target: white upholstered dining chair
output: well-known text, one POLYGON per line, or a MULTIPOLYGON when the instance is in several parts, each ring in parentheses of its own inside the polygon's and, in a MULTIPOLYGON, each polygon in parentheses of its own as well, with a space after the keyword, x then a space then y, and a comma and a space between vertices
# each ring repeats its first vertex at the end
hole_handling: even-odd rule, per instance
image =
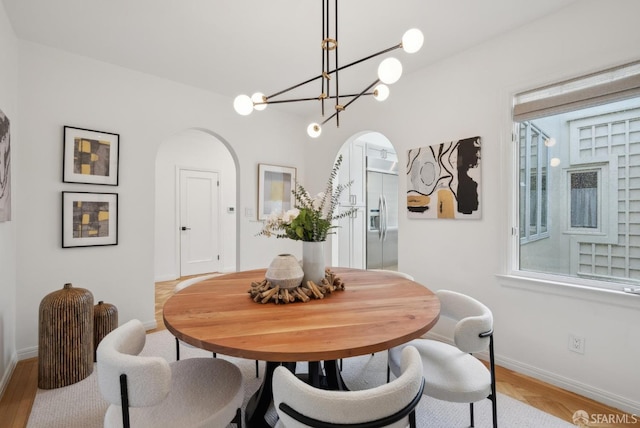
POLYGON ((416 427, 415 416, 415 408, 421 399, 424 383, 421 359, 416 349, 409 346, 402 351, 399 377, 388 383, 370 389, 355 391, 334 391, 315 388, 299 379, 283 365, 275 369, 273 377, 273 388, 274 404, 279 418, 276 428, 292 428, 311 427, 334 428, 360 427, 365 428, 388 427, 399 428, 416 427))
POLYGON ((474 427, 474 410, 473 403, 488 398, 492 404, 493 427, 497 428, 497 413, 493 343, 493 313, 483 304, 470 296, 447 290, 440 290, 435 292, 441 303, 440 317, 449 319, 456 323, 453 332, 453 344, 426 338, 415 339, 401 346, 390 349, 388 353, 389 370, 397 376, 400 372, 400 360, 403 347, 414 346, 421 356, 425 378, 424 394, 444 401, 466 403, 470 404, 470 426, 474 427), (489 368, 471 354, 489 349, 489 368))
POLYGON ((97 371, 99 388, 102 395, 110 404, 104 418, 104 427, 154 427, 223 427, 231 423, 242 426, 241 406, 244 398, 243 378, 239 368, 227 360, 210 358, 192 358, 170 363, 160 357, 139 356, 146 339, 145 328, 139 320, 131 320, 109 333, 100 343, 97 350, 97 371))

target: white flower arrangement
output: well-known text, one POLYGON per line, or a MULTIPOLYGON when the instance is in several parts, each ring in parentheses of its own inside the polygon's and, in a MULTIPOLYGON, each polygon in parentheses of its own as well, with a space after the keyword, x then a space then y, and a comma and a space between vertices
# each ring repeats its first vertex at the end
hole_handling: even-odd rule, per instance
POLYGON ((325 192, 321 192, 312 198, 303 186, 296 182, 295 188, 292 192, 295 200, 295 208, 285 212, 273 213, 266 220, 262 230, 258 235, 267 237, 274 236, 278 238, 287 238, 295 240, 318 242, 325 241, 332 228, 339 227, 333 225, 333 221, 349 216, 357 209, 351 208, 335 216, 335 211, 339 204, 339 200, 341 193, 353 183, 339 184, 334 188, 334 182, 343 158, 340 154, 331 172, 325 192))

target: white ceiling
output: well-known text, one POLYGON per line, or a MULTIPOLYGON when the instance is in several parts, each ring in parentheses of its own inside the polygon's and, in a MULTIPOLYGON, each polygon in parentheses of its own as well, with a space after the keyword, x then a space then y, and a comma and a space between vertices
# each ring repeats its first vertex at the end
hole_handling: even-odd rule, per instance
MULTIPOLYGON (((209 90, 232 97, 242 93, 250 94, 258 90, 270 94, 317 75, 321 72, 321 0, 2 0, 15 32, 20 38, 209 90)), ((392 54, 402 61, 405 74, 457 53, 551 13, 577 0, 342 0, 339 4, 340 65, 398 44, 405 30, 415 27, 421 29, 425 36, 425 43, 421 51, 410 56, 399 49, 392 54)), ((340 93, 359 92, 376 79, 377 60, 353 67, 340 73, 340 93)), ((318 96, 319 84, 297 96, 318 96)), ((297 102, 296 111, 304 113, 297 102)))

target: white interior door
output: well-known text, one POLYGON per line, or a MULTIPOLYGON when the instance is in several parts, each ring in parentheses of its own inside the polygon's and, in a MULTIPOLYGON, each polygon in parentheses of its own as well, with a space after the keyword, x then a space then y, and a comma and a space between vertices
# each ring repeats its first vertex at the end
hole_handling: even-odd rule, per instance
POLYGON ((220 268, 219 243, 219 187, 218 174, 214 172, 180 169, 179 173, 180 211, 179 221, 180 235, 180 275, 185 276, 205 273, 218 272, 220 268))

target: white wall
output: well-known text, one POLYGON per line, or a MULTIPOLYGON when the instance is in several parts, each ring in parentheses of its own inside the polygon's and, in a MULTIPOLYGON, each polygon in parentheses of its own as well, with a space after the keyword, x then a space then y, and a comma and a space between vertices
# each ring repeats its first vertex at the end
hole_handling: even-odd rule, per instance
MULTIPOLYGON (((292 118, 275 112, 248 120, 233 111, 232 100, 204 91, 27 42, 19 42, 19 107, 23 125, 16 166, 21 197, 16 210, 18 242, 17 247, 17 348, 23 357, 35 355, 38 333, 38 306, 44 295, 60 289, 66 282, 91 290, 95 298, 116 305, 121 323, 137 317, 149 326, 154 326, 154 257, 155 159, 160 144, 182 131, 194 128, 212 130, 232 146, 239 160, 239 210, 256 209, 257 167, 258 162, 298 165, 303 152, 292 118), (61 194, 63 190, 114 192, 119 194, 119 241, 117 246, 61 249, 61 194), (62 131, 64 124, 120 134, 120 174, 118 187, 62 183, 62 131)), ((244 269, 267 265, 283 244, 254 236, 261 224, 242 217, 240 223, 240 267, 244 269)))
MULTIPOLYGON (((406 174, 406 150, 476 135, 482 136, 482 219, 478 221, 408 220, 402 202, 400 208, 399 267, 433 289, 449 288, 470 294, 485 302, 494 310, 497 353, 502 364, 640 415, 640 371, 636 368, 640 357, 640 300, 635 296, 586 291, 536 283, 531 286, 496 277, 507 272, 510 224, 509 218, 511 127, 511 96, 515 93, 634 60, 640 59, 640 28, 636 22, 640 12, 640 2, 632 0, 600 1, 579 1, 560 12, 414 74, 405 76, 391 88, 391 98, 381 104, 366 100, 358 101, 342 116, 340 129, 325 125, 322 136, 306 153, 306 177, 323 177, 340 146, 352 134, 373 127, 389 138, 399 152, 402 175, 406 174), (586 350, 583 356, 567 350, 569 332, 586 337, 586 350)), ((401 180, 400 194, 406 193, 406 181, 401 180)), ((428 39, 422 49, 430 49, 428 39)))
POLYGON ((16 228, 15 213, 17 186, 15 162, 18 157, 15 149, 20 143, 18 136, 17 81, 18 77, 17 56, 18 52, 17 41, 4 9, 4 5, 0 1, 0 109, 10 121, 12 176, 12 221, 0 222, 0 369, 0 396, 9 379, 12 368, 17 361, 15 336, 16 316, 16 259, 15 255, 16 241, 16 228))
POLYGON ((220 188, 220 216, 220 264, 222 272, 236 271, 236 170, 233 157, 223 142, 211 134, 198 130, 188 130, 168 139, 159 149, 156 162, 155 245, 155 281, 173 280, 180 276, 180 271, 178 218, 176 209, 177 185, 177 168, 214 171, 219 174, 220 188), (228 211, 229 207, 235 208, 233 214, 228 211))
MULTIPOLYGON (((265 266, 277 252, 300 252, 297 243, 254 237, 260 224, 244 216, 245 208, 256 210, 257 162, 297 166, 300 180, 310 192, 322 191, 330 168, 342 143, 360 131, 379 131, 389 138, 402 160, 408 149, 476 135, 482 136, 482 219, 477 221, 410 220, 400 215, 399 267, 433 289, 448 288, 465 292, 484 300, 494 311, 496 323, 496 351, 501 363, 640 415, 640 372, 636 367, 640 358, 639 301, 633 297, 583 291, 542 284, 522 285, 496 276, 507 272, 509 236, 510 97, 513 93, 638 59, 640 3, 634 0, 578 1, 563 11, 404 78, 391 88, 391 98, 381 105, 373 100, 358 100, 342 117, 340 130, 325 125, 321 139, 310 142, 300 135, 305 122, 271 112, 239 118, 230 107, 231 100, 202 91, 28 43, 20 43, 20 139, 14 172, 20 197, 13 213, 18 220, 16 348, 24 353, 37 344, 37 308, 43 296, 69 282, 92 289, 95 297, 117 305, 123 322, 135 316, 148 323, 153 319, 154 227, 147 214, 154 208, 154 161, 159 144, 184 129, 197 128, 212 130, 232 144, 240 163, 240 269, 265 266), (60 190, 106 190, 96 186, 61 184, 61 133, 64 124, 120 133, 122 145, 120 187, 120 243, 117 247, 60 249, 60 190), (587 337, 584 356, 567 351, 567 336, 570 332, 587 337)), ((12 81, 0 71, 0 90, 12 81)), ((0 228, 0 239, 8 233, 0 228)), ((401 180, 401 194, 407 189, 401 180)))
POLYGON ((11 221, 0 222, 0 297, 0 352, 0 396, 9 379, 9 375, 17 362, 16 347, 16 251, 16 242, 15 199, 17 183, 15 171, 16 147, 19 143, 18 136, 18 92, 16 87, 18 80, 18 48, 17 41, 4 9, 4 5, 0 2, 0 109, 10 121, 11 145, 11 151, 12 211, 11 221))

